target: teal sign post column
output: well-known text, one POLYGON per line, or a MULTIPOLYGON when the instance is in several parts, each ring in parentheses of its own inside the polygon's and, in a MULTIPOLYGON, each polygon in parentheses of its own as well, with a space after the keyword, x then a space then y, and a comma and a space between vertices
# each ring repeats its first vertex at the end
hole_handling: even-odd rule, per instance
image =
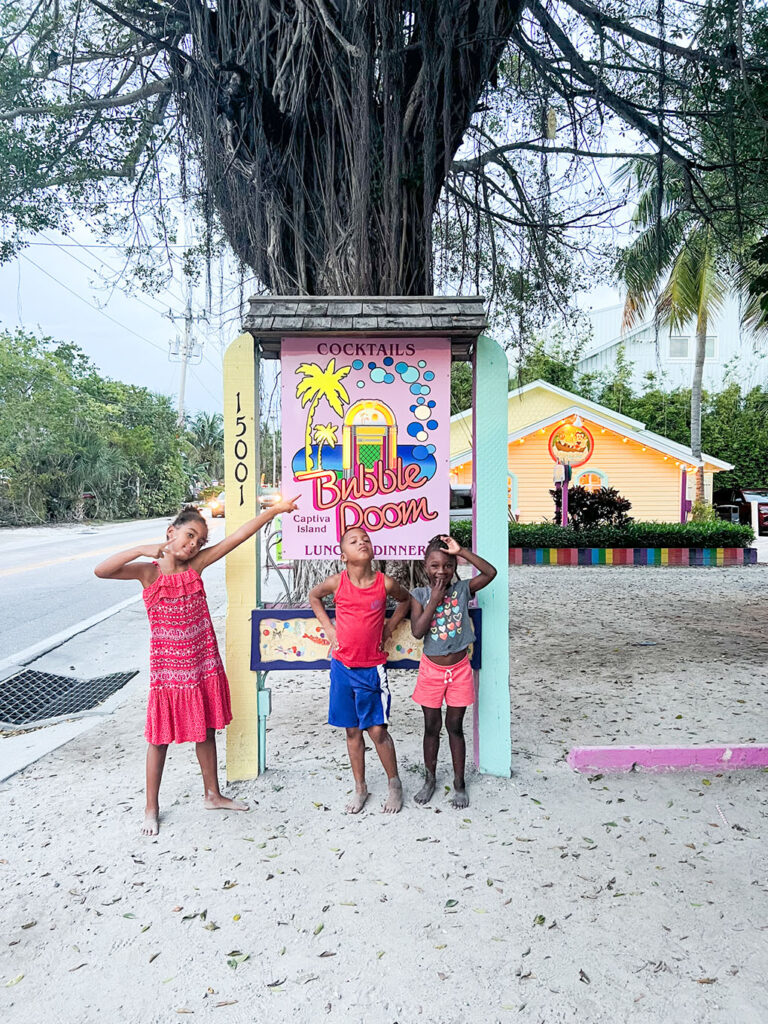
POLYGON ((491 338, 480 336, 475 347, 473 411, 474 422, 473 471, 474 506, 473 549, 497 568, 497 575, 493 583, 478 593, 478 603, 482 610, 482 667, 478 673, 478 693, 475 708, 475 758, 481 772, 507 778, 511 773, 511 733, 509 677, 509 642, 507 445, 508 441, 508 366, 504 350, 491 338))

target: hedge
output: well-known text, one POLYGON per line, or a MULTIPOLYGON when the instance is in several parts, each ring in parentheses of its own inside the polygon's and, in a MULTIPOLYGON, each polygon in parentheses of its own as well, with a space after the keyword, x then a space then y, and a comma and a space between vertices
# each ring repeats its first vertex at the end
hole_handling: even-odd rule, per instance
MULTIPOLYGON (((508 526, 509 547, 542 548, 654 548, 699 547, 712 548, 725 547, 746 548, 754 540, 752 527, 723 522, 680 523, 632 522, 624 526, 603 526, 579 531, 549 523, 525 524, 510 522, 508 526)), ((451 533, 462 546, 470 546, 472 538, 472 520, 456 520, 451 525, 451 533)))

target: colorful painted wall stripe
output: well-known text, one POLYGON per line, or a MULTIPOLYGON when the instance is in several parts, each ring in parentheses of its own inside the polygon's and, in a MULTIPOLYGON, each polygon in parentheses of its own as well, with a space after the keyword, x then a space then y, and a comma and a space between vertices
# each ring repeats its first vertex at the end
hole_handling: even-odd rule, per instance
POLYGON ((637 769, 649 771, 668 771, 692 769, 729 770, 752 768, 762 768, 768 765, 768 747, 764 744, 746 744, 734 745, 716 744, 705 746, 682 747, 653 745, 620 747, 615 746, 595 747, 575 747, 568 753, 567 762, 574 771, 582 773, 601 772, 627 772, 637 769))
POLYGON ((751 565, 757 563, 757 549, 753 548, 526 548, 517 547, 509 549, 509 565, 571 565, 575 566, 596 565, 672 566, 724 566, 751 565))

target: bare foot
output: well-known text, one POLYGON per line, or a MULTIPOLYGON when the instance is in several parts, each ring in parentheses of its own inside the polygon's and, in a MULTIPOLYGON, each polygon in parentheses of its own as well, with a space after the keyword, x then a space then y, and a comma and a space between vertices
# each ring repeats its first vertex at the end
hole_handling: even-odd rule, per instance
POLYGON ((212 794, 204 798, 204 807, 207 809, 226 809, 238 811, 247 811, 249 808, 247 804, 225 797, 220 794, 212 794))
POLYGON ((159 832, 159 811, 146 811, 144 820, 140 832, 141 836, 156 836, 159 832))
POLYGON ((364 806, 369 796, 369 791, 364 783, 362 789, 356 791, 351 799, 345 807, 345 813, 352 814, 356 814, 360 812, 364 806))
POLYGON ((451 806, 456 809, 462 809, 469 806, 469 798, 464 785, 456 785, 454 780, 454 795, 451 801, 451 806))
POLYGON ((421 789, 415 794, 414 799, 418 804, 426 804, 431 798, 434 792, 436 783, 435 776, 427 770, 425 783, 421 789))
POLYGON ((403 796, 402 785, 400 779, 396 777, 389 780, 389 788, 387 798, 382 808, 382 813, 396 813, 401 810, 403 803, 403 796))

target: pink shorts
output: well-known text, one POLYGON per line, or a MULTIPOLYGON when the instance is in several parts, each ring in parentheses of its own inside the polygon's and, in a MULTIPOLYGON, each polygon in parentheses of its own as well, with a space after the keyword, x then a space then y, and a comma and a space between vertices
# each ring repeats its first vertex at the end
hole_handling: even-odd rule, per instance
POLYGON ((411 698, 421 706, 432 708, 442 708, 443 702, 450 707, 466 707, 473 704, 475 695, 473 672, 467 655, 456 664, 451 666, 438 665, 422 654, 415 688, 411 698))

